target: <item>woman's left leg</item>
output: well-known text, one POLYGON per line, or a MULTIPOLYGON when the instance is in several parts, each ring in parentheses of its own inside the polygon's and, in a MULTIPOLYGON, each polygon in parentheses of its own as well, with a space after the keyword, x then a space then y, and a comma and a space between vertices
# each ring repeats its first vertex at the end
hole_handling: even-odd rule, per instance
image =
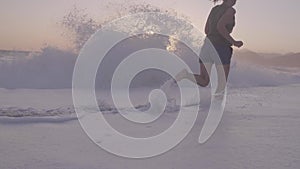
POLYGON ((184 79, 186 79, 190 80, 190 81, 195 83, 202 87, 207 87, 210 81, 210 74, 212 66, 212 64, 210 63, 205 63, 207 64, 201 63, 200 64, 200 74, 196 74, 190 73, 185 69, 178 73, 175 78, 176 81, 180 81, 184 79))
POLYGON ((218 85, 215 93, 222 93, 224 90, 226 86, 229 74, 230 68, 230 64, 225 64, 227 65, 218 65, 216 66, 217 70, 218 78, 218 85))

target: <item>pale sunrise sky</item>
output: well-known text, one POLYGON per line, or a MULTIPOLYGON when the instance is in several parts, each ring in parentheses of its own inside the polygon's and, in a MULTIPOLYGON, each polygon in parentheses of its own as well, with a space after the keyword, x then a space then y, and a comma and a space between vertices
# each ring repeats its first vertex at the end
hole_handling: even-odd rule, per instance
MULTIPOLYGON (((97 20, 101 20, 101 17, 108 17, 104 10, 104 6, 112 0, 17 0, 0 0, 0 49, 38 50, 42 45, 46 43, 64 48, 69 47, 68 42, 65 38, 61 36, 62 30, 57 24, 62 18, 72 7, 75 3, 80 8, 85 8, 88 13, 97 20)), ((235 7, 237 11, 236 18, 237 24, 234 30, 233 36, 238 40, 243 40, 245 44, 244 48, 259 52, 274 52, 279 53, 300 52, 299 41, 300 43, 300 23, 298 18, 300 15, 300 0, 278 0, 274 1, 268 0, 238 0, 235 7)), ((208 0, 149 0, 145 2, 167 9, 171 8, 186 16, 190 17, 192 21, 202 31, 208 14, 214 4, 208 0)), ((135 0, 139 3, 144 1, 135 0)), ((115 3, 119 0, 113 0, 115 3)))

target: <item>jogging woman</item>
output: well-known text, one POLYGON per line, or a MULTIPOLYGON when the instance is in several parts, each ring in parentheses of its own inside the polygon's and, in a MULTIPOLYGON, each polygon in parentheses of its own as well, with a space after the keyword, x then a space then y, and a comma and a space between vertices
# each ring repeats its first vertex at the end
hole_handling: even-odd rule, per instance
POLYGON ((181 71, 175 78, 178 82, 183 79, 187 79, 192 81, 203 87, 209 86, 210 79, 209 77, 212 65, 215 64, 217 69, 218 77, 218 86, 215 94, 223 93, 226 85, 229 73, 231 60, 233 52, 232 45, 239 48, 243 46, 243 42, 235 40, 231 35, 233 29, 235 25, 235 16, 236 10, 232 7, 236 4, 236 0, 212 0, 215 4, 219 1, 223 1, 222 4, 213 7, 206 22, 205 29, 206 38, 200 53, 200 57, 199 61, 201 74, 199 75, 190 73, 186 70, 181 71), (223 72, 223 76, 221 75, 223 72))

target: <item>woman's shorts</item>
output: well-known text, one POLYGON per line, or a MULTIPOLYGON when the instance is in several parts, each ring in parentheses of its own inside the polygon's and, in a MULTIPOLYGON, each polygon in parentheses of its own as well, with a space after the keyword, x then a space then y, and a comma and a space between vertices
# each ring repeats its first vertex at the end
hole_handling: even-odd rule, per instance
POLYGON ((209 63, 219 65, 227 65, 231 63, 232 53, 233 55, 233 50, 231 46, 225 45, 213 45, 210 41, 206 39, 201 49, 200 54, 199 62, 202 63, 209 63))

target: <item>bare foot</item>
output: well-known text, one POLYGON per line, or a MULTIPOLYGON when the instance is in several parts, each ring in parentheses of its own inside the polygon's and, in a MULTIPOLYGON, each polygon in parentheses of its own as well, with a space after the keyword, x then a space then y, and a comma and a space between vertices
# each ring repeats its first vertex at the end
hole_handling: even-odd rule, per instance
POLYGON ((184 79, 188 76, 188 71, 185 69, 184 69, 178 73, 175 77, 175 80, 178 82, 184 79))

